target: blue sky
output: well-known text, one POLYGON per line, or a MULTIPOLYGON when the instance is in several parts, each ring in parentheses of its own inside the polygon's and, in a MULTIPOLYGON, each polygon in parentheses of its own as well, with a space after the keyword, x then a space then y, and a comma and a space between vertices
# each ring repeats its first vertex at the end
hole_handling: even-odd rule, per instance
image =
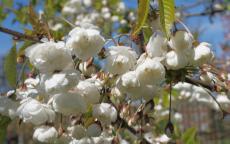
MULTIPOLYGON (((200 38, 200 41, 205 41, 210 43, 213 45, 215 52, 216 50, 217 55, 220 55, 221 53, 219 46, 224 40, 224 30, 222 24, 221 19, 219 16, 215 16, 214 18, 213 16, 213 23, 210 23, 209 17, 196 17, 190 18, 185 21, 186 25, 192 30, 198 29, 202 31, 200 38)), ((9 35, 2 33, 0 33, 0 44, 1 49, 0 52, 0 56, 5 55, 12 46, 12 37, 9 35)), ((13 19, 13 15, 9 15, 9 17, 3 22, 2 26, 21 32, 23 31, 23 27, 20 25, 16 23, 17 24, 11 24, 11 20, 13 19)), ((186 5, 194 2, 194 0, 176 0, 176 6, 179 7, 182 5, 186 5)), ((135 0, 124 0, 126 4, 126 6, 131 7, 136 7, 136 2, 133 1, 135 0)), ((201 11, 206 7, 202 6, 200 6, 187 12, 197 12, 201 11)), ((24 3, 28 3, 28 0, 16 0, 24 3)))

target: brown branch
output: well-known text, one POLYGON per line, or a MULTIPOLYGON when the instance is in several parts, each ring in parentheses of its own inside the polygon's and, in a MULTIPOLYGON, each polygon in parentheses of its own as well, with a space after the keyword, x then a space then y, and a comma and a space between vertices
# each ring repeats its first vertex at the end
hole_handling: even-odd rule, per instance
POLYGON ((221 104, 220 104, 212 93, 212 92, 214 89, 212 86, 205 84, 201 81, 200 80, 196 80, 186 77, 185 80, 185 82, 187 82, 194 85, 199 86, 201 86, 212 98, 218 106, 221 111, 223 115, 222 119, 223 118, 228 114, 230 113, 226 111, 221 107, 221 104))
POLYGON ((32 36, 24 34, 25 33, 21 33, 10 29, 6 28, 0 26, 0 32, 1 32, 14 36, 14 38, 16 38, 18 40, 27 40, 35 42, 41 42, 39 38, 37 37, 32 36))
POLYGON ((183 11, 181 10, 186 10, 192 8, 193 8, 202 4, 206 2, 202 0, 200 0, 196 2, 189 5, 183 6, 180 8, 178 9, 180 10, 183 11))
POLYGON ((205 88, 209 89, 211 91, 215 90, 214 89, 214 87, 205 83, 200 80, 193 79, 188 77, 185 77, 185 82, 198 86, 200 86, 200 85, 205 88))
POLYGON ((186 17, 191 17, 198 16, 202 16, 213 15, 217 13, 220 13, 225 12, 225 9, 220 9, 222 10, 215 10, 203 12, 197 13, 184 14, 183 16, 186 17))

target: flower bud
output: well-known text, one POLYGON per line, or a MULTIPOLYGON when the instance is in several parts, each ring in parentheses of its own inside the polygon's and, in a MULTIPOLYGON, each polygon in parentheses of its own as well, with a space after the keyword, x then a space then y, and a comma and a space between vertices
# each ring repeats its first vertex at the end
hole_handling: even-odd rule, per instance
POLYGON ((166 126, 165 129, 165 134, 169 137, 171 137, 173 135, 174 131, 174 127, 171 121, 169 121, 166 126))

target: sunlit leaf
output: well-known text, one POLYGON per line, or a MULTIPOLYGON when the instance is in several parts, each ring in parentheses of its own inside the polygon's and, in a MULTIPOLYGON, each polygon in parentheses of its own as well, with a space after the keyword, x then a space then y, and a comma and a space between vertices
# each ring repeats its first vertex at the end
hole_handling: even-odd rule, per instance
POLYGON ((170 31, 175 20, 175 15, 174 0, 158 0, 159 2, 160 18, 161 24, 164 32, 167 37, 169 37, 170 33, 170 31))
POLYGON ((193 127, 188 129, 183 133, 182 137, 182 141, 185 143, 183 144, 198 144, 199 143, 196 139, 196 132, 197 132, 196 128, 193 127))
POLYGON ((17 75, 16 77, 17 73, 16 67, 17 63, 16 61, 17 57, 17 53, 16 46, 13 46, 8 54, 5 59, 4 64, 4 69, 5 75, 9 85, 10 85, 10 86, 15 88, 16 87, 17 75))
POLYGON ((0 115, 0 143, 4 143, 4 141, 6 138, 7 127, 11 121, 12 120, 8 117, 0 115))
POLYGON ((142 27, 145 23, 148 16, 149 8, 149 6, 150 0, 139 0, 138 8, 137 13, 137 23, 134 28, 132 34, 134 34, 134 35, 138 33, 141 29, 142 27))

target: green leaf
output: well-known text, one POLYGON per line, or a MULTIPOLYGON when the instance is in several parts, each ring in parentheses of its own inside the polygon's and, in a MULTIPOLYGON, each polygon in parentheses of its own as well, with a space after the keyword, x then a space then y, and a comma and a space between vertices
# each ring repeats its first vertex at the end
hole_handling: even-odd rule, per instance
POLYGON ((158 0, 159 2, 160 17, 160 21, 164 32, 167 38, 169 38, 170 32, 170 31, 175 20, 175 10, 174 6, 175 8, 174 0, 158 0))
POLYGON ((135 26, 132 34, 134 35, 138 33, 141 29, 144 24, 145 24, 148 14, 149 10, 149 6, 150 0, 139 0, 138 8, 137 13, 137 24, 135 26))
POLYGON ((14 0, 2 0, 2 2, 3 6, 12 7, 14 2, 14 0))
POLYGON ((2 22, 7 16, 8 15, 4 12, 4 8, 2 7, 0 7, 0 22, 2 22))
POLYGON ((16 68, 17 62, 16 63, 17 55, 16 45, 14 45, 11 49, 7 56, 6 57, 4 63, 4 72, 9 85, 14 88, 16 87, 17 75, 16 77, 17 72, 16 68))
POLYGON ((0 143, 4 143, 4 141, 6 137, 7 127, 11 121, 12 120, 8 117, 0 115, 0 143))
POLYGON ((195 127, 193 127, 188 129, 183 133, 182 138, 182 140, 184 144, 198 144, 199 143, 196 139, 196 131, 197 131, 195 127))
POLYGON ((152 35, 152 31, 151 27, 145 27, 147 28, 143 28, 144 40, 145 44, 147 44, 149 40, 152 35))

